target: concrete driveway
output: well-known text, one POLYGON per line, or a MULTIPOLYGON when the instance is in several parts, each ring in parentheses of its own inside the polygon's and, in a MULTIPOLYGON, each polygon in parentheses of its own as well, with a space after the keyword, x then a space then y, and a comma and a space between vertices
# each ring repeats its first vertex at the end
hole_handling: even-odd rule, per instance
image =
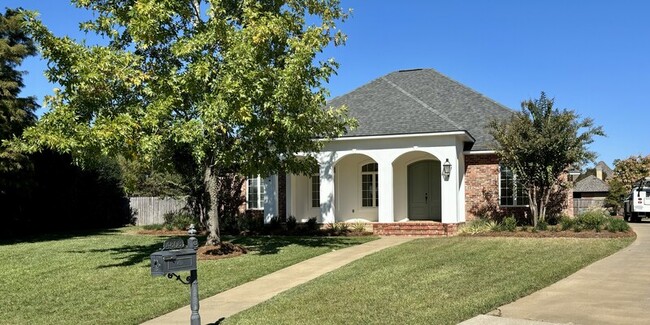
POLYGON ((482 322, 477 322, 473 324, 525 324, 526 322, 517 323, 515 319, 567 324, 650 324, 650 222, 646 222, 630 224, 637 234, 637 240, 628 247, 606 258, 592 264, 564 279, 550 286, 502 307, 496 311, 502 318, 486 316, 481 317, 482 322))

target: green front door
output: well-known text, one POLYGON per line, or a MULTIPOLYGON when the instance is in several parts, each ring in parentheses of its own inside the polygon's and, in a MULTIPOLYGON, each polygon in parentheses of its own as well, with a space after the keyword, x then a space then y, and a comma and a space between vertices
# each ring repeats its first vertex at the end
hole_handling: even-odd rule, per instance
POLYGON ((426 160, 413 163, 408 166, 408 212, 410 220, 430 220, 441 221, 440 170, 440 162, 433 160, 426 160))

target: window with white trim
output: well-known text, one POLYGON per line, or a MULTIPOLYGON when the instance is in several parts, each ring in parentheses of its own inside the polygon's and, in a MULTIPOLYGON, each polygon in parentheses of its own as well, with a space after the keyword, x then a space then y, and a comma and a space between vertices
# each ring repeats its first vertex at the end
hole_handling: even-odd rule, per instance
POLYGON ((378 163, 370 163, 362 166, 361 173, 362 207, 378 207, 378 163))
POLYGON ((247 208, 250 209, 259 210, 264 209, 265 183, 263 178, 258 175, 249 177, 247 181, 247 208))
POLYGON ((320 207, 320 176, 317 174, 311 176, 311 206, 314 207, 320 207))
POLYGON ((517 179, 517 175, 508 167, 500 164, 500 206, 529 206, 529 198, 523 185, 517 179))

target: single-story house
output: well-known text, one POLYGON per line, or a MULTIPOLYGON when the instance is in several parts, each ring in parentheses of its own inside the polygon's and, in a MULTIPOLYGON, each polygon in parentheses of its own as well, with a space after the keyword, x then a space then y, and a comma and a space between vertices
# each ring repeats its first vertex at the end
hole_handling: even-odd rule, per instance
POLYGON ((594 207, 603 207, 606 199, 609 193, 610 188, 607 179, 613 175, 613 171, 607 164, 601 161, 593 168, 588 170, 577 178, 572 188, 574 207, 574 214, 578 214, 594 207))
POLYGON ((522 187, 517 184, 516 176, 499 164, 488 128, 488 122, 507 118, 513 111, 498 103, 432 69, 411 69, 389 73, 329 102, 331 106, 347 106, 349 115, 357 119, 358 127, 348 131, 345 135, 327 142, 317 157, 320 169, 311 176, 287 175, 251 179, 247 188, 256 187, 252 205, 263 208, 266 221, 275 216, 294 216, 299 222, 315 216, 320 223, 347 222, 371 222, 378 233, 399 233, 400 225, 405 229, 419 229, 418 234, 448 234, 454 232, 458 224, 477 217, 478 211, 487 206, 496 206, 500 209, 526 210, 528 202, 522 187))

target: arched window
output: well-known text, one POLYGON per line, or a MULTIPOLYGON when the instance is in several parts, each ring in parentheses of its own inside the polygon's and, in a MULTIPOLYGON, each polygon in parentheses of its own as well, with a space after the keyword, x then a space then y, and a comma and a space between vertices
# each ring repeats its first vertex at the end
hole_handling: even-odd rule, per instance
POLYGON ((368 163, 370 164, 363 165, 361 171, 362 207, 378 207, 378 163, 368 163))

